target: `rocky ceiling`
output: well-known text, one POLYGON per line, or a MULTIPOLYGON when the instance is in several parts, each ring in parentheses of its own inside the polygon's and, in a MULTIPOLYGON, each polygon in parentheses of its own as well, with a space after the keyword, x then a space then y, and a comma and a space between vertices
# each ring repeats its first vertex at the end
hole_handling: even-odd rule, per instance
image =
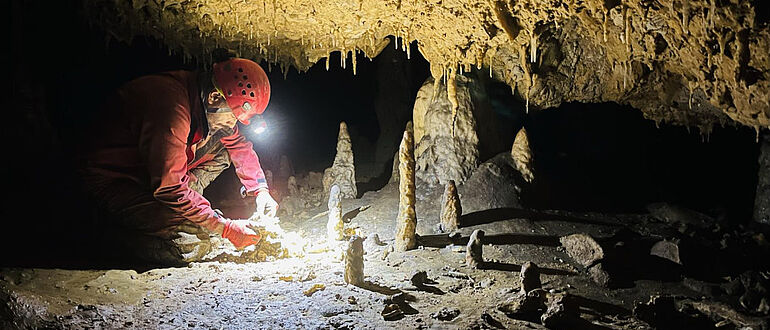
POLYGON ((638 108, 651 120, 701 128, 701 133, 708 133, 715 124, 739 123, 759 130, 770 125, 770 34, 767 19, 757 7, 764 1, 708 0, 332 0, 85 0, 84 11, 88 19, 108 31, 110 36, 125 40, 137 35, 149 35, 162 40, 173 50, 203 60, 217 46, 232 49, 241 56, 270 62, 285 71, 292 66, 302 71, 319 61, 327 61, 325 65, 348 65, 356 72, 356 52, 374 58, 387 44, 386 36, 396 36, 396 46, 410 52, 406 44, 416 41, 419 51, 429 61, 433 77, 443 77, 451 99, 455 76, 476 69, 510 85, 514 93, 527 103, 528 111, 558 106, 562 102, 617 102, 638 108), (328 54, 339 50, 346 62, 328 63, 328 54))

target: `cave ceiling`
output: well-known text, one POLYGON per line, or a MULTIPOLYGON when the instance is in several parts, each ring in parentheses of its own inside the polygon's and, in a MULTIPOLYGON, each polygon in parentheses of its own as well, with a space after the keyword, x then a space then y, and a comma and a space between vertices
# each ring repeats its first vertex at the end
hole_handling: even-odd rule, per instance
POLYGON ((355 52, 373 58, 387 45, 410 52, 409 43, 416 42, 418 50, 429 63, 432 75, 451 93, 455 75, 470 72, 482 72, 510 85, 514 93, 527 103, 527 112, 554 107, 564 102, 615 102, 639 108, 645 117, 655 121, 700 128, 702 133, 709 133, 714 124, 739 124, 759 129, 770 127, 770 33, 766 18, 754 7, 762 1, 714 0, 687 1, 659 0, 628 1, 624 0, 417 0, 157 0, 84 0, 84 14, 90 22, 106 30, 111 38, 127 40, 139 35, 154 37, 162 41, 173 51, 204 61, 214 48, 225 47, 243 57, 266 61, 286 72, 291 66, 302 72, 319 61, 332 65, 342 65, 355 72, 357 67, 355 52), (331 52, 341 52, 344 62, 328 63, 331 52), (395 36, 396 44, 388 44, 387 36, 395 36))

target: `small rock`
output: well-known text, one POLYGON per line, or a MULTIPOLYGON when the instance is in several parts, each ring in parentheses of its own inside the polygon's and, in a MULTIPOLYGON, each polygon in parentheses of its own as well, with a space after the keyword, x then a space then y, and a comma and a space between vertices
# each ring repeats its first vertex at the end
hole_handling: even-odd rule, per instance
POLYGON ((526 294, 522 292, 517 293, 517 294, 498 306, 498 310, 513 318, 526 319, 534 319, 539 317, 545 309, 546 296, 546 292, 541 289, 535 289, 526 294))
POLYGON ((610 274, 605 270, 601 263, 597 263, 588 269, 588 275, 594 282, 603 287, 609 287, 611 280, 610 274))
POLYGON ((427 283, 429 282, 428 276, 426 271, 417 271, 412 275, 410 280, 412 284, 413 285, 417 287, 423 286, 427 283))
POLYGON ((679 243, 676 241, 663 240, 656 243, 651 247, 650 251, 650 255, 657 256, 669 260, 678 264, 682 264, 680 258, 679 243))
POLYGON ((604 258, 604 252, 602 247, 589 235, 580 233, 566 236, 560 238, 560 242, 565 248, 568 255, 584 267, 588 267, 597 261, 604 258))
POLYGON ((393 321, 398 320, 404 317, 403 313, 397 304, 386 304, 381 314, 383 317, 384 321, 393 321))
POLYGON ((348 302, 349 304, 353 304, 353 305, 357 304, 357 299, 353 296, 349 296, 348 298, 348 302))
POLYGON ((440 310, 440 311, 429 314, 432 318, 437 319, 443 321, 450 321, 456 318, 460 314, 460 310, 456 308, 449 308, 445 307, 440 310))
POLYGON ((477 286, 481 288, 487 288, 491 287, 494 283, 495 282, 494 278, 486 278, 477 283, 477 286))
POLYGON ((547 310, 541 316, 541 323, 547 327, 552 329, 557 328, 574 328, 569 325, 575 325, 575 321, 579 320, 579 307, 572 296, 566 293, 554 295, 548 304, 547 310))

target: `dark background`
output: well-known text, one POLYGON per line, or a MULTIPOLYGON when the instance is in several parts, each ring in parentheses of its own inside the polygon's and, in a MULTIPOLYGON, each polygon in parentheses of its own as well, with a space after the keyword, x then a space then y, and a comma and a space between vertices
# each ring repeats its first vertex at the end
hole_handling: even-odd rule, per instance
MULTIPOLYGON (((197 63, 185 63, 180 56, 170 54, 161 41, 139 37, 131 43, 105 42, 105 32, 87 24, 76 1, 12 1, 6 15, 10 60, 4 71, 11 87, 11 96, 4 98, 4 145, 2 175, 4 182, 2 217, 4 233, 2 265, 75 267, 92 264, 91 251, 110 248, 87 243, 100 234, 98 227, 86 226, 91 213, 80 192, 74 172, 73 151, 80 136, 90 133, 82 129, 104 96, 125 81, 148 73, 176 69, 197 69, 197 63)), ((706 143, 696 131, 663 125, 658 130, 652 121, 644 120, 640 111, 615 104, 570 104, 529 115, 523 114, 523 104, 504 84, 490 84, 487 88, 503 129, 510 129, 504 145, 510 146, 516 130, 524 124, 529 132, 536 163, 536 181, 522 193, 527 206, 535 208, 625 212, 643 212, 647 203, 661 201, 678 203, 711 215, 728 214, 732 221, 745 223, 750 219, 756 181, 758 149, 753 128, 716 128, 706 143)), ((377 67, 387 61, 400 62, 411 72, 409 80, 396 88, 413 97, 429 73, 427 62, 413 48, 411 61, 404 61, 403 55, 384 55, 371 61, 358 57, 358 75, 354 76, 349 62, 346 71, 339 67, 339 53, 331 54, 331 69, 327 72, 322 61, 304 74, 292 69, 286 79, 276 69, 269 73, 273 94, 266 116, 271 134, 254 142, 266 168, 276 168, 279 156, 286 153, 293 162, 296 171, 323 171, 333 160, 339 121, 348 122, 358 160, 380 138, 380 128, 374 109, 396 89, 378 84, 377 67)), ((409 109, 394 109, 394 116, 408 115, 409 109)))

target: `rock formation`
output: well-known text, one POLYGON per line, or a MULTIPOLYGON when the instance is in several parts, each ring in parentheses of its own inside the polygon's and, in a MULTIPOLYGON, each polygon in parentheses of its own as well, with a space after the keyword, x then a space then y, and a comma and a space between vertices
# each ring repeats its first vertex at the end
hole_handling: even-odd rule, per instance
MULTIPOLYGON (((394 155, 393 158, 393 162, 392 166, 391 177, 388 183, 399 182, 399 175, 400 177, 399 168, 399 150, 397 150, 394 155)), ((413 133, 413 122, 408 120, 405 130, 407 130, 413 133)))
POLYGON ((540 289, 542 285, 540 278, 540 271, 539 267, 535 264, 528 261, 521 266, 520 276, 521 282, 521 292, 525 294, 531 291, 536 289, 540 289))
POLYGON ((344 282, 356 286, 362 286, 364 283, 364 266, 363 253, 364 255, 363 243, 364 239, 354 234, 350 239, 347 246, 344 257, 345 268, 344 271, 344 282))
POLYGON ((459 226, 459 221, 462 214, 462 209, 456 186, 454 180, 450 180, 446 183, 441 205, 442 207, 440 215, 440 230, 443 232, 451 232, 457 230, 459 226))
POLYGON ((432 75, 452 95, 456 88, 457 77, 474 67, 511 86, 517 97, 526 102, 530 111, 558 106, 561 102, 615 102, 639 108, 648 119, 701 128, 705 134, 715 125, 731 120, 756 129, 770 126, 770 54, 770 28, 759 1, 596 1, 497 1, 459 0, 451 3, 439 2, 383 0, 339 1, 322 0, 311 4, 299 0, 236 3, 220 0, 196 0, 167 2, 87 0, 83 4, 84 15, 114 38, 128 40, 137 35, 155 37, 168 45, 171 50, 207 63, 212 49, 222 47, 234 50, 242 57, 264 60, 286 72, 291 65, 302 72, 330 55, 338 50, 342 55, 341 67, 349 64, 356 73, 356 53, 374 58, 387 44, 386 36, 394 36, 397 47, 410 54, 409 42, 418 41, 419 51, 430 63, 432 75))
POLYGON ((287 182, 287 189, 289 196, 298 196, 300 192, 297 184, 296 177, 292 175, 288 177, 287 182))
POLYGON ((357 191, 355 177, 355 168, 351 140, 347 130, 347 126, 345 122, 341 122, 338 136, 338 140, 336 150, 336 155, 332 166, 324 171, 323 180, 324 191, 329 191, 330 187, 335 184, 339 186, 342 197, 353 199, 357 197, 357 191))
POLYGON ((328 206, 329 213, 328 214, 327 231, 327 235, 329 242, 337 241, 343 239, 343 235, 344 225, 342 217, 341 196, 340 188, 336 184, 331 187, 329 195, 328 206))
POLYGON ((397 231, 395 237, 394 249, 397 251, 406 251, 414 248, 417 244, 416 233, 415 190, 415 169, 413 139, 412 132, 407 129, 404 133, 402 141, 399 150, 399 171, 400 175, 399 186, 399 209, 396 221, 397 231))
MULTIPOLYGON (((444 88, 434 88, 435 84, 443 87, 444 81, 429 78, 418 91, 413 112, 415 147, 415 153, 417 165, 417 178, 431 184, 445 184, 449 180, 454 180, 458 183, 464 182, 479 163, 481 135, 497 131, 492 127, 486 127, 482 132, 478 131, 479 116, 486 119, 491 115, 491 108, 486 99, 478 96, 485 94, 482 85, 469 77, 458 75, 451 90, 444 88)), ((484 124, 492 126, 495 122, 487 119, 484 124)))
POLYGON ((560 239, 561 245, 565 248, 568 255, 577 262, 584 267, 588 267, 600 260, 604 258, 604 251, 600 244, 590 236, 586 234, 581 233, 579 234, 574 234, 562 237, 560 239))
POLYGON ((294 170, 290 160, 287 155, 282 155, 280 156, 279 165, 279 177, 283 179, 285 179, 289 177, 294 175, 294 170))
POLYGON ((476 268, 483 264, 484 261, 482 253, 483 253, 483 246, 484 230, 477 229, 472 232, 467 245, 466 254, 466 265, 471 268, 476 268))
POLYGON ((511 155, 517 170, 521 173, 522 177, 528 182, 532 182, 534 178, 533 169, 533 159, 529 143, 529 141, 526 129, 522 127, 516 135, 511 151, 511 155))
POLYGON ((763 135, 761 143, 759 161, 759 168, 757 190, 755 197, 754 214, 754 221, 766 224, 770 224, 770 134, 767 133, 763 135))

